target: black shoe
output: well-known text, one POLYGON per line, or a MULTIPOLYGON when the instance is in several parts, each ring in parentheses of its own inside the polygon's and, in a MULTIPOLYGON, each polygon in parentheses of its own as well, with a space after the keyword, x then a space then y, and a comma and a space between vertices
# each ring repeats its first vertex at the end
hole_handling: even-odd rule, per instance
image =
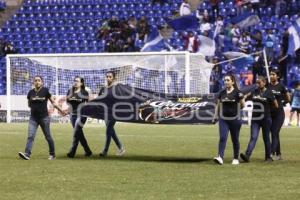
POLYGON ((273 160, 270 156, 269 158, 266 158, 265 161, 266 163, 270 163, 274 161, 273 160))
POLYGON ((67 157, 72 158, 74 158, 75 154, 69 152, 68 154, 67 152, 67 157))
POLYGON ((249 161, 250 163, 250 157, 246 154, 241 153, 240 156, 243 161, 248 163, 249 161))
POLYGON ((25 160, 30 160, 30 155, 29 157, 26 153, 20 152, 18 154, 20 158, 24 159, 25 160))
POLYGON ((100 153, 99 156, 102 157, 106 157, 107 156, 107 152, 104 151, 100 153))
POLYGON ((86 152, 85 155, 86 157, 90 157, 92 154, 92 152, 90 151, 88 152, 86 152))

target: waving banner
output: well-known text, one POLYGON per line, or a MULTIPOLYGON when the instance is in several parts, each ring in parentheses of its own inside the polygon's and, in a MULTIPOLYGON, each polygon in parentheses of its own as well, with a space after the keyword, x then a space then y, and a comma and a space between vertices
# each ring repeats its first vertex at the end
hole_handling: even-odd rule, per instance
POLYGON ((206 123, 204 124, 212 123, 216 102, 216 94, 198 95, 172 95, 161 93, 156 93, 149 91, 135 88, 125 85, 118 84, 110 88, 106 88, 103 93, 95 99, 89 102, 81 107, 81 115, 99 119, 113 119, 117 121, 127 122, 142 123, 176 124, 199 123, 206 123))

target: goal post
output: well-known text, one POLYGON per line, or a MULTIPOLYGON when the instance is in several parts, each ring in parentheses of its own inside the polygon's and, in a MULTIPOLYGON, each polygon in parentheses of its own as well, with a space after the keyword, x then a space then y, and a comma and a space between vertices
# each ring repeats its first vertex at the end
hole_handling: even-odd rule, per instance
MULTIPOLYGON (((116 74, 117 82, 138 88, 160 93, 177 94, 202 94, 209 93, 209 79, 213 64, 208 63, 202 54, 198 54, 186 52, 141 52, 135 53, 107 53, 85 54, 27 54, 17 55, 13 54, 7 56, 7 97, 6 101, 7 115, 7 122, 28 121, 29 111, 26 96, 29 90, 33 87, 32 82, 34 76, 39 75, 43 77, 45 87, 49 88, 51 94, 55 95, 58 102, 62 105, 66 104, 64 98, 68 90, 71 86, 75 76, 80 76, 84 78, 87 87, 90 88, 93 94, 97 94, 99 90, 105 83, 105 73, 113 70, 116 74)), ((49 111, 51 115, 53 109, 49 104, 49 111)), ((54 111, 53 115, 59 117, 54 111)))

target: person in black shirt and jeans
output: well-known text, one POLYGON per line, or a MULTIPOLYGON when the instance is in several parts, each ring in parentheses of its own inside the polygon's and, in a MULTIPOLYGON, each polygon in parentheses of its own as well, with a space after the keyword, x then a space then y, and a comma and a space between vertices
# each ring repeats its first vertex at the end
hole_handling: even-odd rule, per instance
POLYGON ((239 160, 238 160, 240 144, 239 143, 239 135, 242 122, 241 121, 241 114, 240 109, 244 107, 244 103, 243 94, 239 90, 235 78, 232 74, 228 74, 230 75, 225 75, 224 79, 226 88, 220 91, 218 98, 218 102, 216 106, 214 119, 213 122, 216 120, 219 114, 219 132, 220 136, 218 150, 218 156, 214 158, 215 162, 221 165, 223 164, 224 155, 228 134, 229 130, 230 131, 234 152, 234 157, 232 163, 234 165, 239 165, 239 160))
MULTIPOLYGON (((123 155, 125 153, 125 149, 121 142, 120 141, 115 131, 114 126, 116 122, 115 120, 110 117, 106 116, 105 122, 106 126, 106 139, 105 146, 103 150, 100 154, 100 157, 104 157, 107 156, 111 140, 111 138, 112 138, 117 146, 118 149, 117 154, 119 156, 123 155)), ((114 92, 114 88, 116 76, 114 72, 112 71, 110 71, 106 73, 106 77, 107 87, 102 88, 99 93, 99 96, 106 95, 106 98, 110 98, 113 99, 114 92)), ((113 101, 109 101, 107 106, 109 111, 112 107, 114 103, 113 101)), ((108 115, 112 114, 113 116, 113 113, 109 113, 108 115)))
POLYGON ((49 89, 43 86, 43 80, 41 76, 34 76, 34 89, 29 91, 27 96, 28 102, 31 111, 30 120, 29 118, 28 136, 25 151, 25 153, 19 151, 19 156, 23 159, 28 160, 30 159, 32 147, 36 134, 38 126, 40 126, 47 141, 49 146, 49 154, 50 154, 48 159, 51 160, 55 159, 55 151, 54 142, 50 130, 50 119, 48 114, 47 105, 48 99, 52 103, 55 108, 58 109, 63 115, 67 114, 55 103, 54 97, 50 94, 49 89))
POLYGON ((249 162, 252 152, 255 147, 258 137, 260 129, 261 127, 262 131, 263 139, 265 147, 265 161, 268 162, 272 161, 271 155, 270 130, 272 121, 271 116, 271 106, 278 108, 278 104, 272 92, 265 87, 267 82, 265 78, 261 76, 259 76, 256 82, 258 88, 256 89, 248 95, 246 95, 246 99, 253 101, 253 108, 251 124, 251 135, 249 143, 245 154, 241 153, 240 156, 245 162, 249 162))
POLYGON ((89 101, 89 94, 85 87, 84 79, 80 77, 75 77, 74 80, 74 84, 72 88, 68 91, 67 96, 67 102, 70 106, 71 110, 70 117, 71 123, 74 130, 72 146, 70 150, 67 155, 68 157, 72 158, 75 156, 76 152, 79 142, 80 142, 83 147, 85 152, 85 156, 91 156, 92 154, 86 139, 83 132, 83 127, 87 119, 87 117, 80 116, 78 108, 79 110, 80 108, 80 104, 84 103, 88 101, 89 101))
POLYGON ((278 103, 278 108, 274 107, 271 107, 271 116, 272 120, 271 131, 272 142, 271 147, 271 151, 273 160, 282 160, 281 155, 280 140, 279 136, 281 128, 284 122, 285 117, 284 108, 284 104, 290 102, 290 96, 285 86, 279 82, 280 77, 280 73, 278 69, 273 69, 271 70, 270 71, 270 81, 271 81, 268 87, 269 90, 271 90, 275 97, 278 103))

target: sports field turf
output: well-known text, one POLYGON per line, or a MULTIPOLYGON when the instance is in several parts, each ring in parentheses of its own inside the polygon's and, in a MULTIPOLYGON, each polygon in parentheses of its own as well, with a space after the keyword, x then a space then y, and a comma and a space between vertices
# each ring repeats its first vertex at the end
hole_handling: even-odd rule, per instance
MULTIPOLYGON (((231 166, 232 152, 232 144, 229 136, 225 156, 225 164, 221 166, 215 164, 211 159, 216 155, 218 139, 217 126, 186 125, 155 125, 117 124, 116 129, 127 150, 126 154, 122 157, 115 156, 116 147, 112 142, 108 158, 99 158, 98 155, 104 144, 105 134, 103 125, 97 124, 90 124, 84 129, 94 155, 90 158, 85 158, 81 146, 75 159, 66 158, 66 154, 71 144, 72 130, 70 124, 51 124, 56 147, 57 159, 53 161, 47 160, 48 154, 48 147, 39 129, 33 149, 33 153, 30 161, 20 160, 17 155, 18 151, 24 151, 27 133, 27 124, 0 124, 0 199, 54 199, 58 200, 65 199, 178 199, 274 199, 300 200, 300 128, 284 128, 281 133, 283 160, 270 163, 264 163, 264 150, 261 135, 250 163, 231 166)), ((241 150, 244 151, 249 138, 249 126, 243 126, 240 139, 241 143, 241 150)))

